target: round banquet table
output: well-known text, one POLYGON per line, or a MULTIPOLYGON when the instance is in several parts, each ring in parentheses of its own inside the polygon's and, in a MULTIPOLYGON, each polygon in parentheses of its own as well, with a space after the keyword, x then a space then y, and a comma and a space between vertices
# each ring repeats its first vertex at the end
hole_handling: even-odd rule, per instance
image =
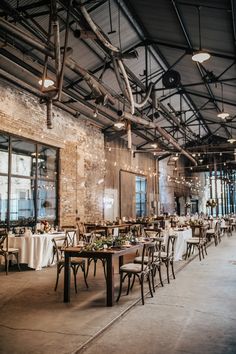
POLYGON ((52 239, 55 237, 64 235, 64 233, 54 233, 49 234, 39 234, 41 235, 36 234, 31 236, 18 236, 20 237, 13 236, 9 236, 8 241, 8 246, 12 248, 19 248, 19 263, 27 264, 29 268, 32 268, 36 270, 40 270, 44 267, 51 265, 52 258, 53 254, 53 244, 52 239))
POLYGON ((192 231, 191 229, 188 229, 184 230, 175 230, 174 233, 175 234, 177 235, 177 239, 175 245, 174 256, 174 260, 177 261, 182 260, 182 257, 185 252, 186 252, 187 244, 187 240, 191 238, 192 236, 192 231))

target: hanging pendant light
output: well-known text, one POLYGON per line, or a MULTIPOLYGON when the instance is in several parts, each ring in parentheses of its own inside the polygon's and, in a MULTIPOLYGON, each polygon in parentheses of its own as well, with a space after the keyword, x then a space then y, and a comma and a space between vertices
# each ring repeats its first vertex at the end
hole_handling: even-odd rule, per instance
POLYGON ((211 58, 210 54, 207 52, 202 50, 201 35, 201 28, 200 11, 200 6, 197 7, 198 11, 198 17, 199 41, 199 51, 195 52, 192 56, 192 60, 199 63, 202 63, 211 58))
POLYGON ((228 138, 227 141, 228 142, 232 144, 235 142, 236 142, 236 139, 234 138, 233 137, 232 131, 233 133, 232 128, 232 121, 231 123, 231 137, 228 138))
POLYGON ((223 83, 221 83, 221 96, 222 108, 221 110, 217 115, 218 118, 225 119, 228 117, 229 117, 229 113, 224 111, 224 106, 223 91, 223 83))
POLYGON ((44 83, 42 79, 41 78, 38 82, 41 87, 43 84, 43 88, 49 88, 49 87, 54 85, 55 84, 54 81, 48 78, 45 78, 44 81, 44 83))
POLYGON ((114 128, 115 126, 118 130, 119 129, 125 128, 125 122, 122 120, 120 120, 114 123, 114 128))

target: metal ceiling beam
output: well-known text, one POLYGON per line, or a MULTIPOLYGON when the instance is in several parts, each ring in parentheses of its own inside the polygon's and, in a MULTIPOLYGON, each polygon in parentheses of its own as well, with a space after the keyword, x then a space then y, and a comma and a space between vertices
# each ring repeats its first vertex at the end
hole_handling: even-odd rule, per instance
MULTIPOLYGON (((150 39, 150 44, 155 45, 161 46, 173 49, 178 49, 176 50, 184 51, 186 55, 192 55, 192 52, 194 52, 198 50, 200 48, 194 48, 193 46, 191 50, 189 50, 189 47, 182 45, 181 45, 174 43, 161 40, 152 39, 151 41, 150 39)), ((233 60, 235 59, 234 55, 212 51, 211 50, 207 52, 211 55, 211 56, 216 57, 223 59, 229 60, 233 60)))
MULTIPOLYGON (((211 85, 211 84, 222 83, 234 81, 236 82, 236 77, 233 77, 233 78, 217 79, 216 77, 216 80, 205 80, 200 82, 185 84, 181 84, 181 88, 186 88, 198 86, 202 86, 206 84, 211 85)), ((167 91, 170 89, 168 88, 162 87, 164 88, 159 88, 153 90, 155 91, 167 91)))
MULTIPOLYGON (((205 94, 202 94, 198 92, 190 91, 188 89, 188 94, 191 95, 210 100, 210 102, 212 102, 212 98, 205 94)), ((231 101, 224 99, 224 103, 231 106, 236 107, 236 103, 234 103, 231 101)), ((220 103, 221 101, 222 103, 222 99, 220 98, 214 98, 215 101, 220 103)))
POLYGON ((42 42, 46 43, 44 35, 43 37, 40 32, 33 27, 29 25, 22 14, 18 13, 18 11, 13 8, 6 0, 1 0, 0 3, 0 8, 2 8, 8 16, 9 16, 14 19, 15 22, 19 22, 25 29, 31 33, 33 33, 35 37, 42 41, 42 42))
MULTIPOLYGON (((128 4, 122 0, 119 0, 119 2, 116 0, 117 5, 120 6, 123 12, 128 20, 142 40, 148 40, 146 39, 151 37, 150 36, 144 27, 143 28, 142 22, 137 16, 137 14, 135 15, 136 19, 134 19, 135 10, 128 4)), ((170 67, 170 65, 160 50, 158 46, 154 46, 154 49, 165 65, 167 67, 163 68, 165 69, 170 67)), ((183 92, 186 96, 188 101, 185 100, 188 105, 189 105, 189 103, 196 109, 195 105, 191 98, 192 97, 188 97, 187 92, 183 92)), ((202 113, 199 113, 199 117, 202 121, 204 124, 204 120, 201 114, 202 113)), ((209 132, 210 131, 208 126, 206 124, 205 126, 205 130, 209 132)), ((152 38, 149 43, 152 44, 152 38)))
MULTIPOLYGON (((176 0, 171 0, 172 5, 174 9, 178 20, 181 28, 190 50, 193 51, 193 47, 189 36, 183 20, 182 16, 178 7, 175 1, 176 0)), ((216 103, 215 104, 214 96, 213 91, 212 93, 210 86, 203 80, 204 76, 202 66, 198 63, 196 63, 196 65, 206 88, 209 94, 212 99, 212 101, 215 105, 217 110, 220 111, 220 110, 216 103)))
POLYGON ((236 2, 235 0, 231 0, 231 14, 232 22, 233 36, 233 40, 235 52, 236 55, 236 2))

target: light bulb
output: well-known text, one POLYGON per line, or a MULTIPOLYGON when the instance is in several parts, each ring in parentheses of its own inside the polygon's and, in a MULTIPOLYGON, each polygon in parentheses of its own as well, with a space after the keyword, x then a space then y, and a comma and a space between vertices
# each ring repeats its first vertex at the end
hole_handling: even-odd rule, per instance
POLYGON ((223 111, 219 113, 218 112, 217 117, 218 117, 222 119, 224 119, 228 117, 229 117, 229 113, 223 111))
MULTIPOLYGON (((45 78, 43 87, 46 88, 47 88, 54 85, 54 81, 50 79, 46 78, 45 78)), ((43 80, 41 79, 40 78, 39 83, 42 87, 43 80)))
POLYGON ((119 122, 114 123, 114 127, 115 127, 119 129, 124 128, 125 124, 125 123, 121 121, 117 121, 119 122))
POLYGON ((209 53, 201 51, 200 51, 196 53, 192 56, 192 60, 196 62, 202 63, 207 60, 211 58, 209 57, 211 57, 209 53))

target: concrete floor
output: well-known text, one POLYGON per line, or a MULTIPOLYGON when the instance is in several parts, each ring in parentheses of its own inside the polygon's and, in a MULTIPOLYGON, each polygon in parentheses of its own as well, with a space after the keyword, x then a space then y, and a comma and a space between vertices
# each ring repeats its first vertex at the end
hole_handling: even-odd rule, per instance
POLYGON ((95 279, 91 272, 88 279, 89 289, 85 288, 81 274, 79 276, 79 292, 75 295, 72 288, 72 302, 68 304, 63 304, 62 275, 60 281, 58 291, 54 293, 55 267, 46 268, 41 271, 25 270, 20 273, 13 269, 6 277, 1 267, 0 272, 0 353, 25 354, 32 353, 37 354, 92 353, 157 354, 174 353, 201 354, 210 353, 215 354, 236 353, 236 247, 236 233, 230 238, 224 237, 221 244, 216 247, 212 244, 208 249, 208 256, 200 263, 197 257, 185 267, 181 267, 187 262, 177 262, 176 267, 182 269, 177 273, 176 280, 172 280, 170 284, 165 284, 164 288, 158 287, 153 299, 147 296, 144 307, 138 301, 140 294, 138 283, 130 296, 122 296, 118 304, 111 308, 105 308, 104 277, 100 266, 95 279))

